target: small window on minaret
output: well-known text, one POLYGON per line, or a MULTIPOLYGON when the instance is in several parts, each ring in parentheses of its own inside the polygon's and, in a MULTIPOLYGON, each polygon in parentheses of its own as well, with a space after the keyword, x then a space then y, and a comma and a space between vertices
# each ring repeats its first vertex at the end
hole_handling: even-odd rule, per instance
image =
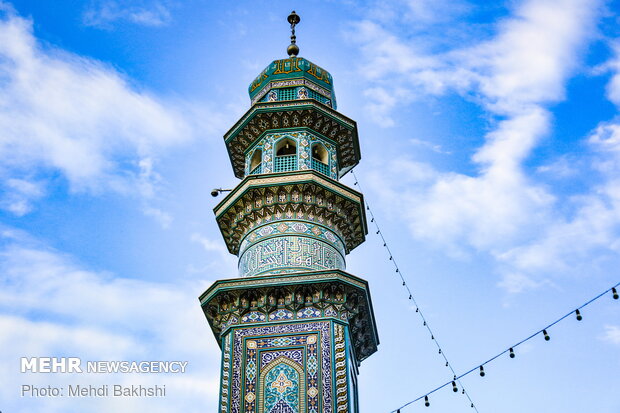
POLYGON ((276 156, 296 155, 296 144, 293 140, 286 138, 288 139, 284 139, 279 142, 276 148, 276 156))
POLYGON ((312 159, 320 162, 324 164, 328 164, 328 152, 324 145, 323 145, 319 143, 313 145, 312 150, 312 159))
POLYGON ((274 159, 274 172, 281 172, 298 170, 297 153, 296 142, 293 140, 288 138, 284 138, 277 143, 275 150, 276 155, 274 159))
POLYGON ((311 155, 312 159, 311 164, 312 169, 317 171, 325 175, 330 176, 329 163, 329 152, 323 144, 319 143, 315 143, 311 148, 311 155))
POLYGON ((253 154, 250 163, 250 174, 259 174, 263 171, 261 171, 262 161, 262 150, 260 149, 256 149, 253 154))

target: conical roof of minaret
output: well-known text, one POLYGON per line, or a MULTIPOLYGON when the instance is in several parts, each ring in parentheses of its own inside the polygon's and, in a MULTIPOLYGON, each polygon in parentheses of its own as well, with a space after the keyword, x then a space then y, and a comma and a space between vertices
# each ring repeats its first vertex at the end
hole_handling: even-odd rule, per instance
POLYGON ((291 26, 291 43, 286 50, 290 58, 275 60, 264 69, 250 85, 248 89, 252 105, 261 101, 277 101, 303 99, 314 99, 336 110, 336 108, 332 76, 326 70, 306 59, 298 56, 300 48, 296 43, 295 26, 301 21, 299 16, 293 10, 287 19, 291 26))

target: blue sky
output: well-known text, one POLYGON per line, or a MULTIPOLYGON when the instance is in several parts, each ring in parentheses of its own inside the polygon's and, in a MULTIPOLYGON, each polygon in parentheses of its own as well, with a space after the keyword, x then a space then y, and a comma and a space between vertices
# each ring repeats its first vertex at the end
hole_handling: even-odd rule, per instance
MULTIPOLYGON (((302 16, 297 32, 301 55, 326 68, 334 77, 340 112, 358 121, 363 160, 355 172, 406 279, 457 373, 470 369, 620 281, 620 6, 617 1, 573 0, 467 1, 463 0, 329 1, 174 1, 61 0, 0 2, 0 366, 0 410, 8 412, 214 411, 219 383, 219 351, 196 298, 213 280, 236 276, 236 258, 228 254, 213 219, 211 188, 236 186, 221 135, 250 107, 246 87, 271 60, 284 57, 289 35, 285 18, 293 8, 302 16), (89 360, 189 360, 189 373, 180 376, 32 375, 18 373, 19 356, 77 356, 89 360), (167 398, 154 400, 40 400, 19 398, 20 384, 120 383, 167 384, 167 398)), ((514 361, 504 356, 485 368, 487 377, 469 376, 462 381, 480 412, 520 413, 529 411, 617 413, 620 409, 620 303, 607 295, 582 311, 583 322, 571 317, 550 329, 549 343, 539 336, 519 347, 514 361)), ((379 349, 360 369, 360 398, 363 412, 387 412, 449 380, 451 375, 412 307, 372 226, 366 242, 348 256, 348 272, 369 279, 381 342, 379 349)), ((472 412, 465 397, 446 388, 434 394, 428 412, 472 412)))

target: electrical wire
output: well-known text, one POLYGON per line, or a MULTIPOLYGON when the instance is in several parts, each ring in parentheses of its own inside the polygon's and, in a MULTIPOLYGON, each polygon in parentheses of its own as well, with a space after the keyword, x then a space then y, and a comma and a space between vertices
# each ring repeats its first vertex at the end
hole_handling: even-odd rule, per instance
MULTIPOLYGON (((479 369, 484 366, 490 363, 506 353, 511 353, 511 358, 515 358, 512 351, 520 345, 532 339, 538 335, 544 332, 568 317, 599 299, 609 292, 613 292, 613 298, 617 299, 618 295, 616 290, 620 285, 620 281, 618 283, 594 297, 575 309, 571 311, 539 330, 485 361, 457 376, 456 377, 457 380, 466 376, 479 369)), ((391 411, 390 413, 397 412, 406 407, 422 399, 426 398, 433 393, 451 384, 455 380, 451 380, 414 399, 391 411)))
MULTIPOLYGON (((456 383, 458 383, 462 390, 462 394, 466 395, 471 407, 477 412, 479 412, 471 397, 463 385, 460 379, 479 369, 481 377, 485 375, 484 366, 492 362, 503 355, 509 352, 511 358, 515 357, 514 349, 542 333, 546 341, 550 340, 547 330, 574 314, 576 315, 578 320, 583 319, 580 310, 599 299, 607 293, 612 292, 612 297, 617 300, 619 297, 617 289, 620 285, 620 282, 597 295, 575 309, 567 313, 546 326, 483 362, 468 370, 461 374, 457 375, 445 352, 442 348, 440 344, 418 304, 395 259, 372 211, 366 200, 366 208, 371 217, 371 222, 375 224, 376 230, 376 234, 380 236, 384 246, 389 254, 389 260, 393 263, 395 270, 408 294, 410 299, 415 306, 416 310, 423 322, 423 326, 427 329, 438 349, 438 353, 442 356, 448 368, 449 368, 453 375, 452 379, 424 394, 414 399, 391 411, 390 413, 400 413, 400 410, 418 401, 424 399, 427 406, 429 405, 429 401, 428 396, 447 386, 452 385, 454 390, 457 391, 456 383)), ((354 185, 358 186, 361 192, 361 186, 355 173, 352 169, 352 174, 355 180, 354 185)))
MULTIPOLYGON (((430 335, 438 350, 438 354, 441 355, 445 362, 445 366, 452 372, 453 378, 449 383, 456 382, 458 383, 462 391, 469 401, 471 407, 478 413, 479 412, 469 393, 465 388, 449 360, 446 354, 435 335, 416 300, 400 269, 378 224, 377 220, 372 211, 367 201, 366 202, 366 208, 371 217, 371 222, 375 224, 376 230, 376 234, 380 236, 383 242, 383 247, 385 247, 389 255, 389 259, 393 264, 395 268, 395 272, 399 277, 408 294, 408 298, 415 306, 418 314, 423 322, 423 327, 425 327, 430 335)), ((354 185, 359 187, 361 192, 362 190, 359 180, 353 170, 350 170, 355 180, 354 185)))

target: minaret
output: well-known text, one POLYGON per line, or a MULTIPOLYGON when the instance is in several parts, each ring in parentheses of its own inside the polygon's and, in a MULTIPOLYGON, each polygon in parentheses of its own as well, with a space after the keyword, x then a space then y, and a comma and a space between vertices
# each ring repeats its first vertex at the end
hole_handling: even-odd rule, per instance
POLYGON ((360 153, 356 122, 337 112, 332 77, 328 72, 306 59, 298 57, 299 48, 296 44, 295 27, 301 18, 294 11, 288 18, 292 30, 291 43, 287 50, 289 58, 273 61, 248 87, 252 106, 224 136, 235 176, 243 180, 214 209, 216 219, 229 251, 239 257, 239 277, 217 281, 200 296, 201 305, 222 351, 220 413, 358 413, 357 378, 360 363, 376 351, 379 343, 367 281, 345 272, 345 255, 363 242, 367 232, 363 195, 337 181, 360 161, 360 153))

